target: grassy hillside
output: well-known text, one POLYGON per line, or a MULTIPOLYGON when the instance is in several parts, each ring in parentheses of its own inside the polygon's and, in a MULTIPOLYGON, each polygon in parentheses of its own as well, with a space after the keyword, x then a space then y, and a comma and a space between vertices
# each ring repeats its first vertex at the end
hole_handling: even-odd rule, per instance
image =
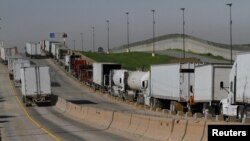
POLYGON ((145 69, 149 69, 150 65, 153 64, 163 64, 167 63, 172 59, 174 59, 175 58, 164 55, 157 55, 154 57, 151 56, 151 53, 134 52, 128 53, 121 53, 109 54, 99 53, 83 52, 84 55, 97 61, 98 62, 109 62, 120 63, 124 69, 135 70, 140 69, 144 66, 145 69))

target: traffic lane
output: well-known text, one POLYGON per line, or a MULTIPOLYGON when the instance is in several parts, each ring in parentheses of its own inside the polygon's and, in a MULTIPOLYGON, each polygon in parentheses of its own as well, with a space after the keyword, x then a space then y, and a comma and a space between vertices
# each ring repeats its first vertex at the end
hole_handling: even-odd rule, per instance
MULTIPOLYGON (((186 59, 187 58, 197 58, 201 60, 202 62, 213 63, 229 63, 229 61, 216 59, 207 57, 200 55, 195 54, 187 52, 185 52, 186 59)), ((162 55, 166 55, 178 58, 183 58, 183 52, 174 50, 163 50, 161 51, 156 51, 156 53, 162 55)))
POLYGON ((31 107, 33 108, 29 108, 30 113, 32 113, 33 117, 40 123, 44 125, 51 131, 58 136, 59 136, 65 140, 73 141, 74 140, 91 140, 100 141, 104 140, 115 141, 119 140, 120 141, 137 141, 142 140, 146 141, 150 139, 137 136, 132 134, 121 132, 115 130, 107 129, 104 127, 99 126, 95 124, 89 123, 84 122, 71 117, 71 116, 65 113, 61 112, 60 112, 53 107, 31 107))
MULTIPOLYGON (((57 64, 53 64, 56 62, 52 62, 50 59, 46 59, 47 65, 49 65, 51 70, 51 82, 58 85, 52 85, 52 90, 53 94, 57 95, 73 103, 82 105, 86 105, 100 108, 104 109, 121 111, 128 110, 133 110, 136 108, 125 106, 127 105, 119 104, 115 103, 106 98, 105 95, 99 95, 95 94, 94 90, 89 88, 88 86, 85 86, 74 80, 63 71, 62 70, 57 64)), ((38 61, 41 62, 41 61, 42 60, 38 61)))
POLYGON ((13 89, 11 81, 9 79, 9 74, 7 68, 7 66, 4 66, 1 62, 0 65, 0 123, 1 129, 3 134, 1 135, 3 140, 14 141, 44 141, 44 140, 48 141, 52 141, 52 138, 51 138, 31 121, 27 116, 23 110, 20 104, 17 100, 14 92, 13 89))

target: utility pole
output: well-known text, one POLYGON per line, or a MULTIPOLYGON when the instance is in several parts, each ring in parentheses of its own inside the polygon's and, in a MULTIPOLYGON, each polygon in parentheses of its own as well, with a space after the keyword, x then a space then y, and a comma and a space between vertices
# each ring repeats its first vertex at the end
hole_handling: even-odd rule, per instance
POLYGON ((229 6, 230 10, 230 60, 231 64, 233 64, 232 55, 232 20, 231 11, 232 3, 229 3, 225 5, 229 6))
POLYGON ((110 52, 109 47, 109 20, 105 21, 107 22, 107 54, 111 53, 110 52))
POLYGON ((184 14, 185 8, 181 8, 183 17, 183 36, 182 34, 183 38, 183 58, 185 58, 185 23, 184 14))
POLYGON ((93 52, 95 52, 95 27, 94 26, 92 27, 93 31, 93 52))
POLYGON ((83 33, 81 33, 81 41, 82 53, 84 51, 83 46, 83 33))
POLYGON ((153 48, 152 57, 156 56, 155 55, 155 14, 154 16, 155 10, 154 9, 150 11, 153 13, 153 40, 152 38, 153 42, 153 48))
POLYGON ((129 37, 129 12, 126 12, 127 18, 127 52, 130 52, 130 48, 129 37))

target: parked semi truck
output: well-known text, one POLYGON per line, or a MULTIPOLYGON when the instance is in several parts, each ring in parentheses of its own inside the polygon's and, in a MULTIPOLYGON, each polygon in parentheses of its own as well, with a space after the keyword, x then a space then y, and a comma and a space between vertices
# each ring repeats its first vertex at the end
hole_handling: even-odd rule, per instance
POLYGON ((51 101, 51 84, 49 71, 49 67, 47 66, 30 66, 32 67, 27 67, 21 68, 20 72, 21 74, 21 86, 22 98, 23 102, 26 106, 28 105, 32 105, 33 103, 38 104, 47 103, 48 105, 51 101))
POLYGON ((226 90, 220 88, 220 83, 225 81, 225 85, 228 86, 229 82, 229 77, 228 77, 232 67, 232 65, 226 64, 206 64, 204 65, 197 66, 195 67, 194 82, 193 95, 193 99, 190 100, 191 111, 205 114, 209 113, 214 115, 218 115, 220 110, 219 109, 220 100, 221 100, 227 97, 227 91, 224 91, 226 90))
POLYGON ((109 83, 109 77, 110 79, 109 75, 111 70, 116 69, 121 69, 121 64, 111 63, 93 63, 93 85, 94 89, 101 89, 103 91, 108 91, 109 83))
POLYGON ((23 57, 21 56, 16 55, 16 56, 9 57, 8 60, 8 64, 9 76, 10 80, 13 80, 13 67, 14 69, 13 64, 15 61, 23 60, 23 57))
POLYGON ((21 74, 20 72, 21 68, 26 67, 30 67, 30 65, 31 65, 29 60, 22 59, 24 60, 15 60, 13 63, 13 74, 14 82, 15 86, 20 86, 21 84, 21 74))
MULTIPOLYGON (((232 116, 242 119, 244 117, 249 117, 250 115, 250 60, 250 53, 245 53, 247 54, 240 54, 236 56, 236 59, 232 67, 229 77, 229 87, 228 94, 227 98, 221 100, 220 104, 221 110, 221 115, 222 113, 225 117, 232 116)), ((225 82, 221 82, 220 85, 221 88, 225 88, 228 86, 223 83, 225 82)))
POLYGON ((40 43, 36 43, 28 42, 26 43, 25 52, 26 56, 31 58, 35 57, 33 58, 37 58, 41 57, 41 47, 40 43))
POLYGON ((151 107, 157 108, 157 107, 169 109, 172 111, 187 111, 189 106, 188 103, 188 99, 189 101, 191 94, 192 96, 192 90, 191 92, 194 82, 194 70, 195 64, 193 63, 187 63, 183 64, 181 63, 177 63, 175 64, 171 64, 153 65, 151 66, 150 79, 150 95, 149 93, 150 100, 147 102, 145 104, 151 107))
POLYGON ((145 99, 146 93, 150 92, 149 91, 148 87, 149 77, 149 71, 130 71, 122 69, 118 70, 111 70, 110 73, 110 87, 109 85, 110 90, 109 91, 111 95, 118 96, 125 100, 134 101, 135 101, 139 104, 143 104, 145 103, 145 99))
POLYGON ((1 59, 3 63, 7 65, 8 63, 8 58, 12 57, 18 54, 17 49, 17 47, 0 47, 1 59))

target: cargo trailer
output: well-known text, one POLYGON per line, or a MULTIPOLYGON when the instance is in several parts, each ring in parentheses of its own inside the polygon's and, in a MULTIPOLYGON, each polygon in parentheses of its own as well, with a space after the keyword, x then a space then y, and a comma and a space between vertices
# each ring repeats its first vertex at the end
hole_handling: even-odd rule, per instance
POLYGON ((29 57, 34 58, 32 57, 37 58, 41 57, 41 47, 40 43, 36 43, 28 42, 26 43, 25 52, 26 56, 29 57))
POLYGON ((192 95, 190 90, 192 89, 194 82, 194 70, 195 64, 191 63, 186 63, 184 64, 180 63, 176 64, 151 65, 150 78, 150 92, 149 96, 150 98, 149 102, 145 104, 151 107, 156 107, 165 108, 169 109, 173 111, 180 110, 187 111, 188 107, 187 103, 191 95, 192 95))
POLYGON ((93 63, 93 85, 94 89, 101 89, 101 91, 106 91, 108 90, 109 82, 109 75, 111 70, 116 69, 121 69, 121 64, 111 63, 93 63))
POLYGON ((9 77, 11 81, 13 78, 13 70, 14 68, 13 63, 16 61, 23 60, 23 57, 18 55, 11 57, 8 58, 8 63, 9 77))
POLYGON ((15 86, 20 86, 21 84, 21 74, 20 72, 21 68, 26 67, 30 67, 30 65, 31 65, 29 60, 17 60, 13 62, 13 70, 14 82, 15 86))
POLYGON ((224 85, 229 86, 229 74, 231 70, 232 66, 233 65, 225 64, 208 64, 206 65, 196 66, 195 69, 195 75, 193 91, 193 98, 190 102, 190 107, 193 112, 197 112, 205 114, 210 113, 214 115, 218 115, 219 113, 219 106, 220 100, 221 100, 227 97, 228 93, 228 92, 223 89, 220 88, 220 83, 225 81, 224 85))
POLYGON ((21 85, 22 99, 25 105, 29 105, 34 103, 39 104, 45 103, 49 104, 51 101, 51 84, 49 71, 49 67, 47 66, 30 66, 32 67, 27 67, 21 68, 20 72, 21 76, 21 85))
POLYGON ((238 118, 241 119, 245 117, 249 117, 250 115, 250 64, 250 53, 247 53, 243 54, 238 54, 230 72, 229 79, 229 85, 225 85, 228 83, 224 82, 220 83, 220 87, 224 89, 228 87, 229 86, 228 94, 227 98, 221 100, 220 105, 220 111, 225 117, 229 116, 233 116, 238 118))
POLYGON ((17 49, 17 47, 0 47, 1 58, 2 62, 6 65, 8 64, 8 58, 15 56, 18 54, 17 49))

